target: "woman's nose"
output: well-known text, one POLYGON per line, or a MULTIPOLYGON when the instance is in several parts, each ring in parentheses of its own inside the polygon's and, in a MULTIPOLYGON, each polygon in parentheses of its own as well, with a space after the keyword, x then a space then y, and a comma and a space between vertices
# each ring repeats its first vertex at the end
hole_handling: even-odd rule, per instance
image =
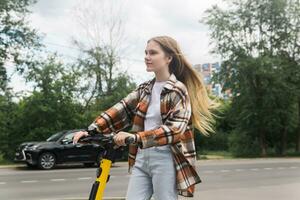
POLYGON ((144 56, 145 60, 149 60, 149 54, 145 54, 145 58, 144 56))

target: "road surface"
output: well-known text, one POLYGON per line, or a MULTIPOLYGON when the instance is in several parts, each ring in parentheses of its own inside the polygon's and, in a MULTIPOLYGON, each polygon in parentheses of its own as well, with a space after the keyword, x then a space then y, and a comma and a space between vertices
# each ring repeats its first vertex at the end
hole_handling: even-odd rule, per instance
MULTIPOLYGON (((197 161, 197 170, 203 182, 196 186, 195 198, 178 198, 181 200, 188 199, 211 200, 296 200, 300 200, 300 158, 269 158, 267 159, 244 159, 222 160, 205 160, 197 161)), ((24 165, 16 167, 0 167, 0 200, 54 200, 87 199, 94 179, 96 168, 83 168, 80 166, 60 166, 56 169, 47 171, 27 169, 24 165)), ((130 176, 127 172, 127 163, 117 162, 111 169, 111 177, 105 192, 105 197, 125 197, 127 186, 130 176)))

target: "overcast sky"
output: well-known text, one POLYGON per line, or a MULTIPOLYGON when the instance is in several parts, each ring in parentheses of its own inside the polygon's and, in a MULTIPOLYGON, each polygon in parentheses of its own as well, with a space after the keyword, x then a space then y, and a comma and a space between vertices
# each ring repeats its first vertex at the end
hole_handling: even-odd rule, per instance
MULTIPOLYGON (((197 21, 203 16, 203 12, 214 4, 221 6, 221 0, 200 1, 200 0, 141 0, 103 0, 113 5, 113 8, 121 8, 120 14, 124 20, 124 34, 126 38, 123 43, 122 60, 120 66, 130 74, 138 84, 153 77, 153 73, 146 72, 144 61, 144 50, 146 46, 146 42, 149 38, 159 35, 167 35, 172 37, 177 40, 183 52, 192 64, 197 64, 211 62, 220 62, 217 56, 209 54, 209 28, 197 21)), ((57 51, 67 62, 74 60, 77 54, 76 46, 72 45, 72 37, 83 37, 82 32, 82 26, 80 26, 76 17, 76 9, 89 5, 98 0, 40 0, 32 7, 32 13, 29 19, 31 26, 39 30, 39 32, 45 34, 44 43, 49 51, 53 52, 57 51)), ((24 86, 24 80, 14 74, 11 85, 15 91, 26 90, 31 90, 30 85, 24 86)), ((99 8, 90 8, 94 10, 99 8)))

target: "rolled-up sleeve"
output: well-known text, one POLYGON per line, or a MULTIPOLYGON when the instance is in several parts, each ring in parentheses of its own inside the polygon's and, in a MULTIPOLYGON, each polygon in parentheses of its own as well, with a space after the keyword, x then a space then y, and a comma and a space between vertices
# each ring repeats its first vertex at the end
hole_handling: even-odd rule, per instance
POLYGON ((132 121, 137 104, 138 103, 140 94, 139 88, 138 86, 135 90, 128 94, 128 95, 113 106, 108 109, 100 114, 100 115, 96 117, 92 124, 89 126, 95 126, 97 131, 97 132, 105 134, 110 134, 113 132, 117 132, 131 125, 132 125, 132 121))
POLYGON ((191 105, 189 96, 187 92, 183 95, 177 93, 175 100, 174 105, 169 116, 161 126, 156 129, 138 132, 137 133, 140 137, 141 141, 140 146, 142 148, 147 148, 153 146, 159 146, 169 144, 177 143, 180 139, 181 135, 185 130, 187 126, 191 116, 191 105))

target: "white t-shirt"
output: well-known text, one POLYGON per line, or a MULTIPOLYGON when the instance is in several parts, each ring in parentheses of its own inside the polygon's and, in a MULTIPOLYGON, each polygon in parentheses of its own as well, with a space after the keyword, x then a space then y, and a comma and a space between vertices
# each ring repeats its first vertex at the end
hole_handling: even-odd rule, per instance
MULTIPOLYGON (((167 81, 161 81, 159 82, 155 82, 152 89, 151 93, 151 97, 144 122, 144 130, 152 130, 157 128, 161 125, 162 125, 161 113, 160 106, 160 98, 161 92, 164 86, 167 81)), ((157 146, 153 148, 156 148, 162 150, 169 150, 169 145, 165 145, 163 146, 157 146)))
POLYGON ((162 124, 161 114, 160 107, 160 95, 164 85, 166 82, 167 81, 163 81, 161 82, 155 82, 152 89, 150 102, 147 111, 146 116, 144 122, 144 131, 154 129, 158 127, 162 124))

